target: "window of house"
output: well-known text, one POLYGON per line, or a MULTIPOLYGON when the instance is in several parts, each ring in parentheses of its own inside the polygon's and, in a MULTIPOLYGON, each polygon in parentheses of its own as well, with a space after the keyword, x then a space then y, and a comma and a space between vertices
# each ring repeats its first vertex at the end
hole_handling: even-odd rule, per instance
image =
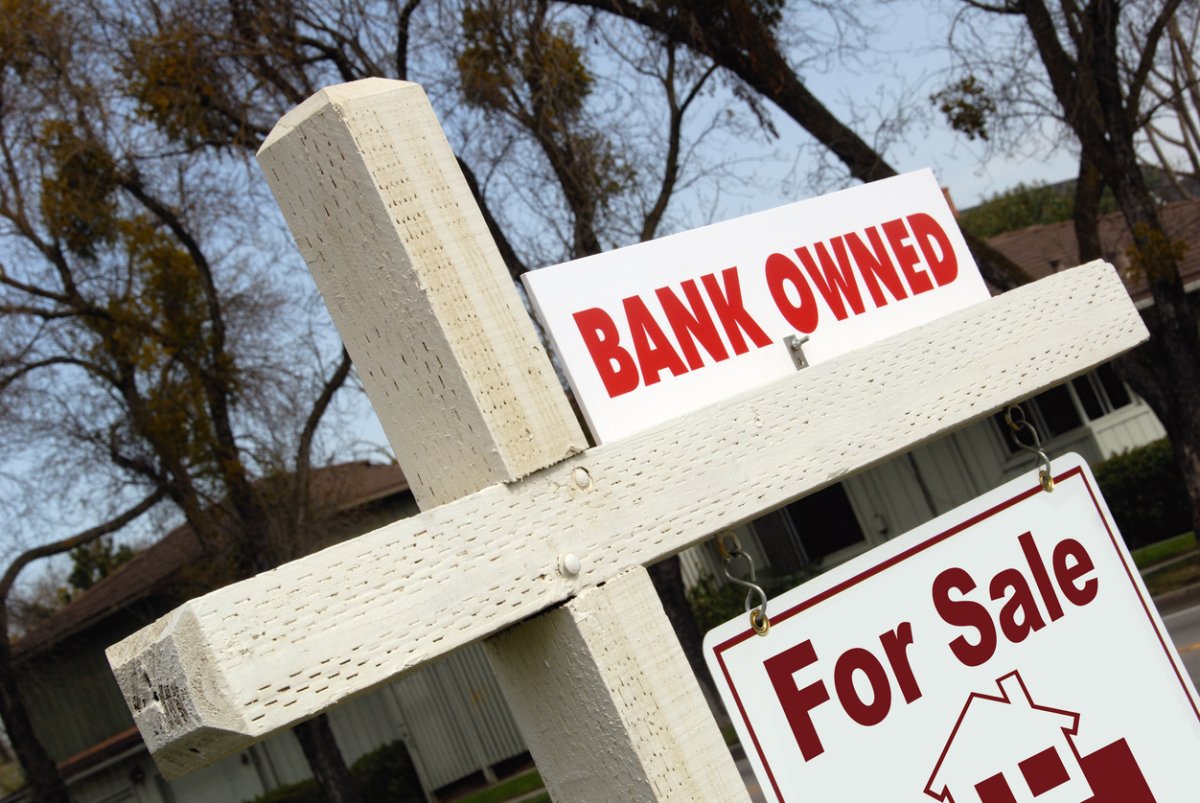
POLYGON ((1071 384, 1076 396, 1083 408, 1084 413, 1087 419, 1094 420, 1104 415, 1104 407, 1100 398, 1097 393, 1097 389, 1093 384, 1090 377, 1086 375, 1073 379, 1071 384))
POLYGON ((788 513, 784 510, 776 510, 755 520, 753 525, 771 573, 778 576, 784 576, 797 573, 809 564, 809 558, 788 513))
POLYGON ((1110 365, 1106 364, 1095 370, 1094 374, 1111 408, 1116 409, 1132 404, 1131 394, 1125 384, 1120 380, 1115 371, 1110 365))
POLYGON ((761 545, 771 573, 779 577, 793 574, 812 564, 821 562, 825 557, 866 541, 845 490, 840 484, 828 487, 755 520, 753 526, 761 545))
POLYGON ((835 484, 790 504, 784 509, 798 533, 809 561, 818 562, 829 555, 862 542, 865 538, 845 491, 840 484, 835 484))
POLYGON ((1044 439, 1067 432, 1082 425, 1086 419, 1072 397, 1070 385, 1066 384, 1049 389, 1036 397, 1035 401, 1045 426, 1044 430, 1039 428, 1040 435, 1044 439))
MULTIPOLYGON (((1025 413, 1026 420, 1035 428, 1043 442, 1109 414, 1134 402, 1131 393, 1109 365, 1105 365, 1062 385, 1057 386, 1019 405, 1025 413)), ((994 417, 1010 452, 1018 451, 1019 447, 1004 419, 1004 415, 1002 411, 994 417)))

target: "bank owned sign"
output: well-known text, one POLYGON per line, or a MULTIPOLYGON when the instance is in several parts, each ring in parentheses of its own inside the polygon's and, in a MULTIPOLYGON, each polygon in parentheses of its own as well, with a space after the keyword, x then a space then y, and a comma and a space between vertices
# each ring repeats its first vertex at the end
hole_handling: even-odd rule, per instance
POLYGON ((785 337, 808 337, 802 352, 812 365, 988 298, 988 293, 932 173, 927 169, 768 211, 528 273, 523 278, 535 309, 548 331, 595 437, 601 442, 611 441, 797 370, 785 337))

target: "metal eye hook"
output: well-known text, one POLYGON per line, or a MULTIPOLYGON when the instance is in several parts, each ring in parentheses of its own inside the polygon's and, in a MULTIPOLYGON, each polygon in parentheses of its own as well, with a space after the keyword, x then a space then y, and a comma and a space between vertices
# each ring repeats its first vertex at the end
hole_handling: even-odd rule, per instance
POLYGON ((1004 418, 1013 435, 1013 440, 1019 448, 1035 455, 1038 459, 1040 467, 1038 476, 1043 489, 1050 493, 1054 488, 1054 483, 1050 460, 1041 447, 1040 439, 1036 430, 1027 420, 1023 409, 1016 405, 1010 405, 1005 412, 1004 418), (1025 444, 1016 436, 1023 430, 1027 430, 1031 439, 1032 445, 1025 444))

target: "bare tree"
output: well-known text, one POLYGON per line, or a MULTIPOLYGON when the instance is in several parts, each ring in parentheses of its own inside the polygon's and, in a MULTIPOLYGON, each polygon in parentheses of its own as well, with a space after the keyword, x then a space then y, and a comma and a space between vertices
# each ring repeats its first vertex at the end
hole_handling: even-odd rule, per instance
MULTIPOLYGON (((1143 115, 1144 123, 1139 132, 1178 197, 1194 198, 1200 196, 1200 72, 1196 62, 1197 48, 1200 44, 1200 10, 1193 4, 1181 4, 1174 15, 1167 20, 1165 37, 1150 68, 1145 85, 1146 100, 1143 115), (1184 181, 1184 174, 1190 174, 1191 181, 1184 181)), ((1127 74, 1135 67, 1127 62, 1123 66, 1127 74)), ((1135 38, 1141 32, 1135 27, 1128 31, 1135 38)), ((1134 46, 1132 52, 1143 51, 1144 47, 1134 46)))
MULTIPOLYGON (((296 363, 301 334, 278 312, 297 302, 271 274, 270 254, 249 248, 257 222, 246 219, 245 194, 254 190, 246 163, 194 148, 182 150, 145 123, 151 107, 137 111, 107 32, 87 9, 47 1, 25 4, 0 53, 0 245, 0 409, 8 427, 19 428, 47 453, 68 456, 76 476, 85 468, 96 483, 106 479, 118 498, 141 494, 144 501, 74 537, 22 553, 10 566, 0 587, 3 602, 21 569, 36 558, 60 552, 111 532, 162 499, 175 507, 205 546, 211 582, 220 583, 269 568, 286 556, 309 511, 308 483, 317 427, 350 373, 347 356, 335 352, 303 368, 296 363)), ((0 653, 0 711, 36 800, 67 800, 63 782, 28 721, 13 674, 6 637, 0 653)), ((355 800, 357 795, 325 720, 319 717, 295 731, 329 800, 355 800)), ((220 112, 212 118, 240 137, 246 124, 220 112)), ((6 609, 0 605, 0 624, 7 626, 6 609)))
MULTIPOLYGON (((1024 97, 1064 122, 1082 150, 1080 192, 1109 183, 1136 239, 1136 263, 1145 273, 1156 304, 1143 315, 1155 339, 1117 364, 1124 377, 1149 402, 1168 431, 1188 485, 1196 528, 1200 531, 1200 421, 1193 404, 1200 387, 1197 319, 1183 292, 1178 269, 1178 246, 1166 236, 1137 162, 1134 139, 1158 45, 1180 5, 1179 1, 1133 3, 1124 21, 1139 30, 1140 50, 1125 62, 1134 66, 1122 73, 1122 55, 1130 52, 1121 39, 1121 7, 1113 0, 1059 3, 1053 13, 1041 0, 962 0, 964 10, 1019 19, 1028 46, 1014 57, 1012 76, 1002 87, 1007 91, 1029 82, 1025 53, 1044 63, 1043 92, 1031 91, 1024 97)), ((814 96, 797 75, 775 33, 786 10, 779 0, 736 0, 721 3, 687 0, 643 4, 624 0, 567 0, 575 5, 631 20, 707 56, 775 104, 832 152, 856 179, 868 181, 895 174, 888 162, 814 96)), ((1029 279, 1028 274, 969 233, 967 239, 987 280, 1004 290, 1029 279)), ((1084 255, 1096 242, 1098 192, 1076 203, 1084 255)), ((994 40, 979 52, 996 49, 994 40)))
MULTIPOLYGON (((624 0, 563 0, 569 4, 626 19, 706 57, 742 82, 748 89, 777 106, 842 163, 853 178, 868 182, 897 175, 887 159, 815 96, 799 76, 777 31, 788 10, 782 0, 732 0, 723 3, 706 0, 672 0, 662 3, 637 3, 624 0)), ((985 277, 996 287, 1007 289, 1029 280, 1028 274, 982 240, 968 233, 964 235, 985 277)))
MULTIPOLYGON (((1110 187, 1132 235, 1131 267, 1146 284, 1154 303, 1142 312, 1153 339, 1115 363, 1120 375, 1146 400, 1166 428, 1189 494, 1194 528, 1200 532, 1200 418, 1194 405, 1200 391, 1200 319, 1184 288, 1179 268, 1183 244, 1173 241, 1161 222, 1158 200, 1148 186, 1138 150, 1139 137, 1144 137, 1153 153, 1154 143, 1162 143, 1163 115, 1168 114, 1185 130, 1190 124, 1194 83, 1188 76, 1191 54, 1178 51, 1188 43, 1182 31, 1191 29, 1194 4, 1181 16, 1182 1, 1118 3, 1114 0, 1091 0, 1048 5, 1040 0, 963 0, 963 14, 981 14, 988 25, 1009 22, 1018 47, 1043 68, 1012 100, 1031 109, 1043 109, 1061 125, 1080 152, 1080 171, 1075 203, 1075 227, 1082 259, 1101 258, 1098 206, 1102 187, 1110 187)), ((1029 59, 1007 66, 1009 73, 1028 72, 1029 59)))

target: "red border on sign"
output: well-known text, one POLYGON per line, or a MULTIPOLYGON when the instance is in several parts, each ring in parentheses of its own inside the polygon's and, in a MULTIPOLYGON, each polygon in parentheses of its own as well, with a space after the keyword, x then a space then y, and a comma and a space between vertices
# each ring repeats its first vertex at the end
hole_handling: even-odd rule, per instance
MULTIPOLYGON (((1042 489, 1039 483, 1013 497, 865 570, 854 576, 772 617, 770 622, 774 626, 816 605, 981 522, 1039 493, 1042 489)), ((778 800, 786 803, 728 671, 723 652, 755 636, 754 631, 749 628, 712 648, 731 694, 778 800)), ((1121 563, 1148 620, 1167 658, 1196 717, 1200 722, 1200 710, 1188 692, 1187 683, 1176 663, 1171 659, 1168 644, 1162 632, 1157 626, 1151 613, 1152 605, 1133 578, 1133 574, 1127 562, 1121 558, 1121 563)), ((1096 493, 1080 465, 1055 476, 1056 485, 1075 477, 1082 480, 1099 518, 1120 558, 1117 535, 1100 505, 1096 493)))

